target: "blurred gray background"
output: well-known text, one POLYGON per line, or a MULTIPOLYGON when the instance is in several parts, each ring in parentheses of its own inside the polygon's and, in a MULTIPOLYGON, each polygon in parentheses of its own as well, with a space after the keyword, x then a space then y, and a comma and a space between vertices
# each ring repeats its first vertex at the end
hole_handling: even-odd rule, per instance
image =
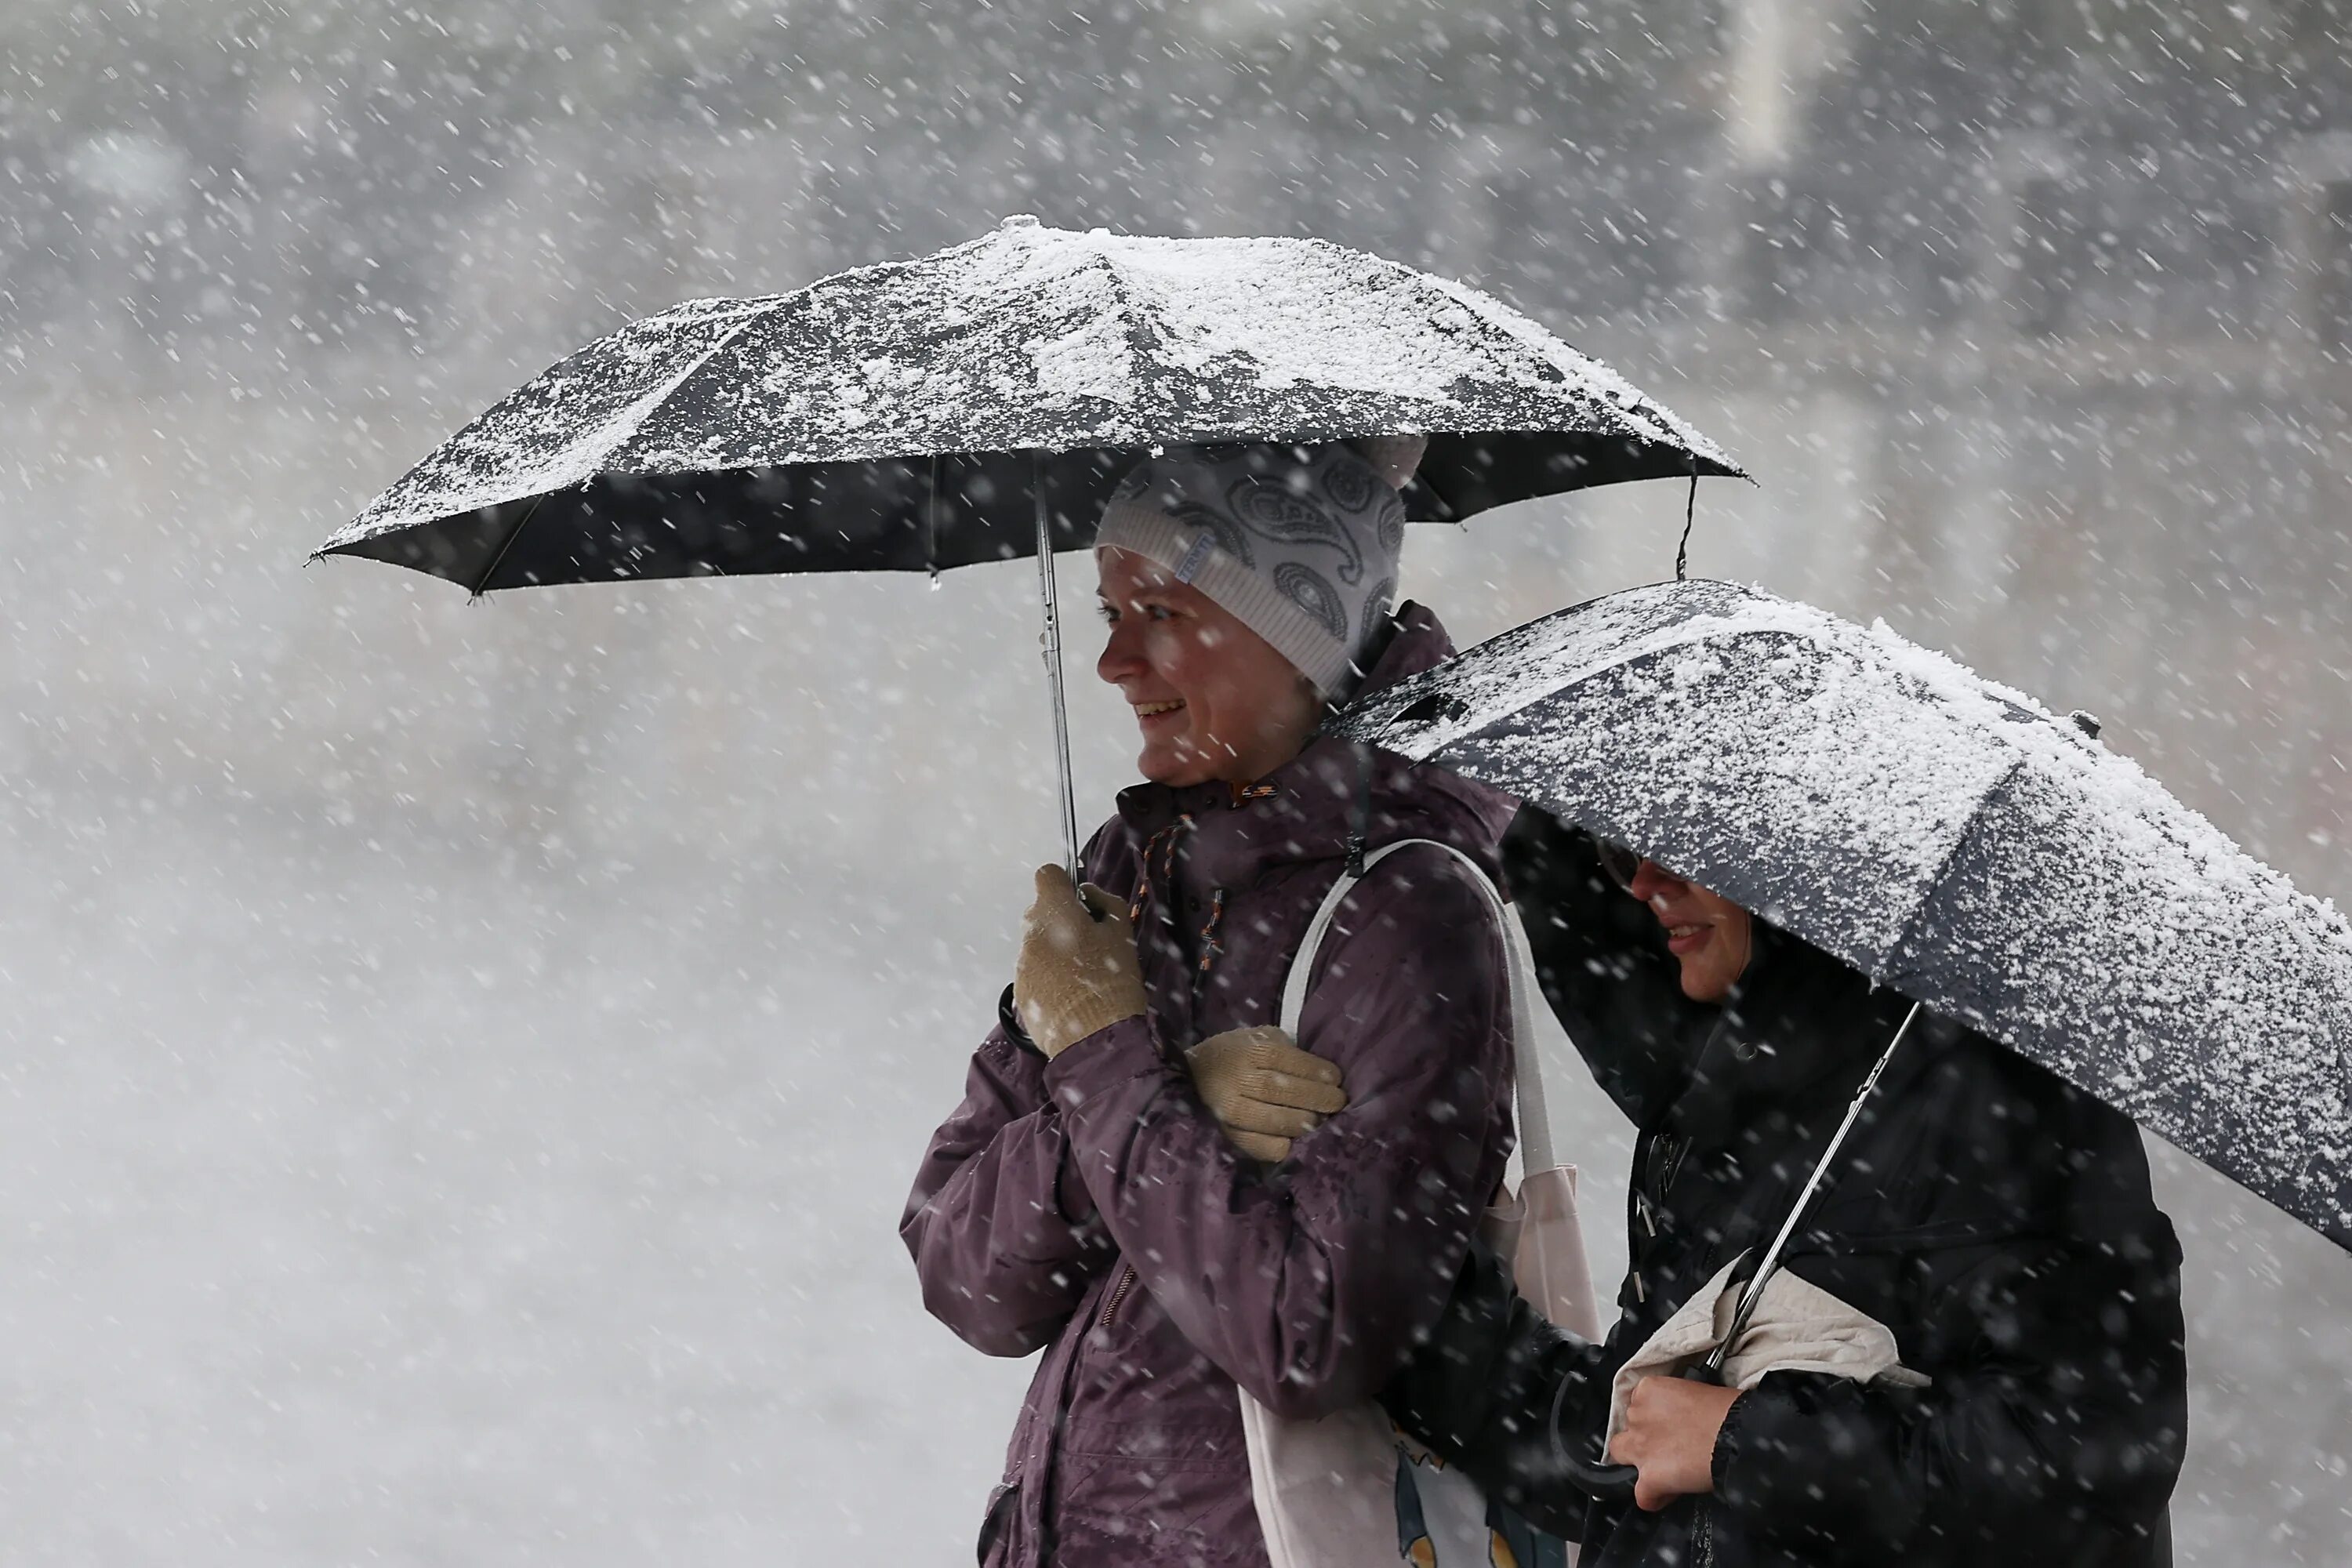
MULTIPOLYGON (((663 584, 509 595, 471 606, 447 584, 304 553, 469 415, 593 335, 692 294, 765 292, 971 236, 1010 212, 1140 232, 1320 234, 1474 279, 1602 356, 1731 447, 1760 482, 1702 490, 1693 565, 1888 623, 2053 703, 2100 713, 2109 739, 2310 891, 2351 896, 2352 61, 2345 0, 1603 0, 947 6, 901 0, 241 5, 9 0, 0 14, 0 1552, 21 1563, 963 1562, 1028 1366, 984 1361, 922 1316, 893 1227, 911 1167, 1006 979, 1029 868, 1055 848, 1027 567, 912 579, 663 584)), ((2352 1259, 2162 1149, 2158 1175, 2188 1244, 2196 1428, 2176 1511, 2183 1562, 2338 1565, 2352 1558, 2352 1259)), ((1684 494, 1667 484, 1525 506, 1410 539, 1406 583, 1465 639, 1670 569, 1684 494)), ((1623 1131, 1555 1041, 1601 1272, 1614 1278, 1623 1131)), ((1076 698, 1083 813, 1103 813, 1130 759, 1118 706, 1085 679, 1076 698)))

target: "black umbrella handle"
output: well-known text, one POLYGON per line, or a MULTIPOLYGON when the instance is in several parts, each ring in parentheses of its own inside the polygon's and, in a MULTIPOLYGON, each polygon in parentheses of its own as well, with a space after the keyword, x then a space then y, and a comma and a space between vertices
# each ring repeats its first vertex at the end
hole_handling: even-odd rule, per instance
MULTIPOLYGON (((1631 1503, 1640 1475, 1636 1466, 1579 1458, 1559 1441, 1555 1426, 1555 1456, 1571 1485, 1596 1500, 1608 1503, 1631 1503)), ((1684 1380, 1717 1386, 1726 1384, 1720 1368, 1706 1361, 1687 1366, 1679 1375, 1684 1380)))
POLYGON ((1631 1502, 1639 1471, 1632 1465, 1613 1464, 1599 1458, 1588 1459, 1572 1453, 1560 1433, 1561 1407, 1570 1381, 1564 1377, 1555 1393, 1549 1425, 1554 1458, 1572 1487, 1603 1504, 1631 1502))
POLYGON ((1632 1501, 1639 1477, 1639 1470, 1634 1466, 1582 1460, 1564 1452, 1559 1456, 1570 1485, 1598 1501, 1605 1503, 1627 1503, 1632 1501))

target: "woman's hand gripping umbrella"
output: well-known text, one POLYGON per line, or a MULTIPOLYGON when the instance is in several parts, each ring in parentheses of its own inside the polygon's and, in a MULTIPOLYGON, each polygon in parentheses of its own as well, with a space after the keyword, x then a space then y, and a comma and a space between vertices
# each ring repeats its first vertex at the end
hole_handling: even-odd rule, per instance
POLYGON ((1077 1040, 1147 1011, 1147 999, 1134 944, 1131 922, 1120 902, 1097 887, 1075 888, 1066 871, 1051 865, 1038 868, 1034 900, 1024 919, 1013 987, 1014 1006, 1029 1039, 1050 1060, 1077 1040))

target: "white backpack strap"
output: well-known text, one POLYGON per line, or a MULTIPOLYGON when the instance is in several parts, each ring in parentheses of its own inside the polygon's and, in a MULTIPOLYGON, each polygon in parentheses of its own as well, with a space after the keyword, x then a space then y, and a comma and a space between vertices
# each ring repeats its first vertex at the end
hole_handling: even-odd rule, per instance
MULTIPOLYGON (((1518 1137, 1523 1170, 1529 1173, 1553 1168, 1555 1160, 1533 1021, 1533 963, 1523 930, 1482 868, 1462 850, 1434 840, 1409 839, 1384 846, 1365 857, 1366 872, 1392 852, 1424 843, 1452 855, 1472 872, 1499 925, 1504 946, 1516 1071, 1518 1137)), ((1361 879, 1343 872, 1323 900, 1306 931, 1286 977, 1277 1022, 1297 1041, 1307 990, 1319 948, 1339 908, 1361 879)))
POLYGON ((1522 923, 1487 886, 1502 927, 1510 976, 1518 1124, 1518 1149, 1525 1175, 1550 1170, 1557 1166, 1534 1019, 1534 1008, 1538 994, 1532 953, 1522 923))

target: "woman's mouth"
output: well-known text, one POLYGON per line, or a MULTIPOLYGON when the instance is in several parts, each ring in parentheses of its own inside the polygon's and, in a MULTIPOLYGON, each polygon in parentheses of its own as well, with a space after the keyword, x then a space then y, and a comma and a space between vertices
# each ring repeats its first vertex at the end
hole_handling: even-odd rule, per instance
POLYGON ((1132 705, 1139 724, 1148 725, 1156 721, 1161 721, 1185 709, 1186 705, 1181 700, 1137 703, 1132 705))
POLYGON ((1665 926, 1669 952, 1678 956, 1685 955, 1705 945, 1712 934, 1712 927, 1704 923, 1677 923, 1665 926))

